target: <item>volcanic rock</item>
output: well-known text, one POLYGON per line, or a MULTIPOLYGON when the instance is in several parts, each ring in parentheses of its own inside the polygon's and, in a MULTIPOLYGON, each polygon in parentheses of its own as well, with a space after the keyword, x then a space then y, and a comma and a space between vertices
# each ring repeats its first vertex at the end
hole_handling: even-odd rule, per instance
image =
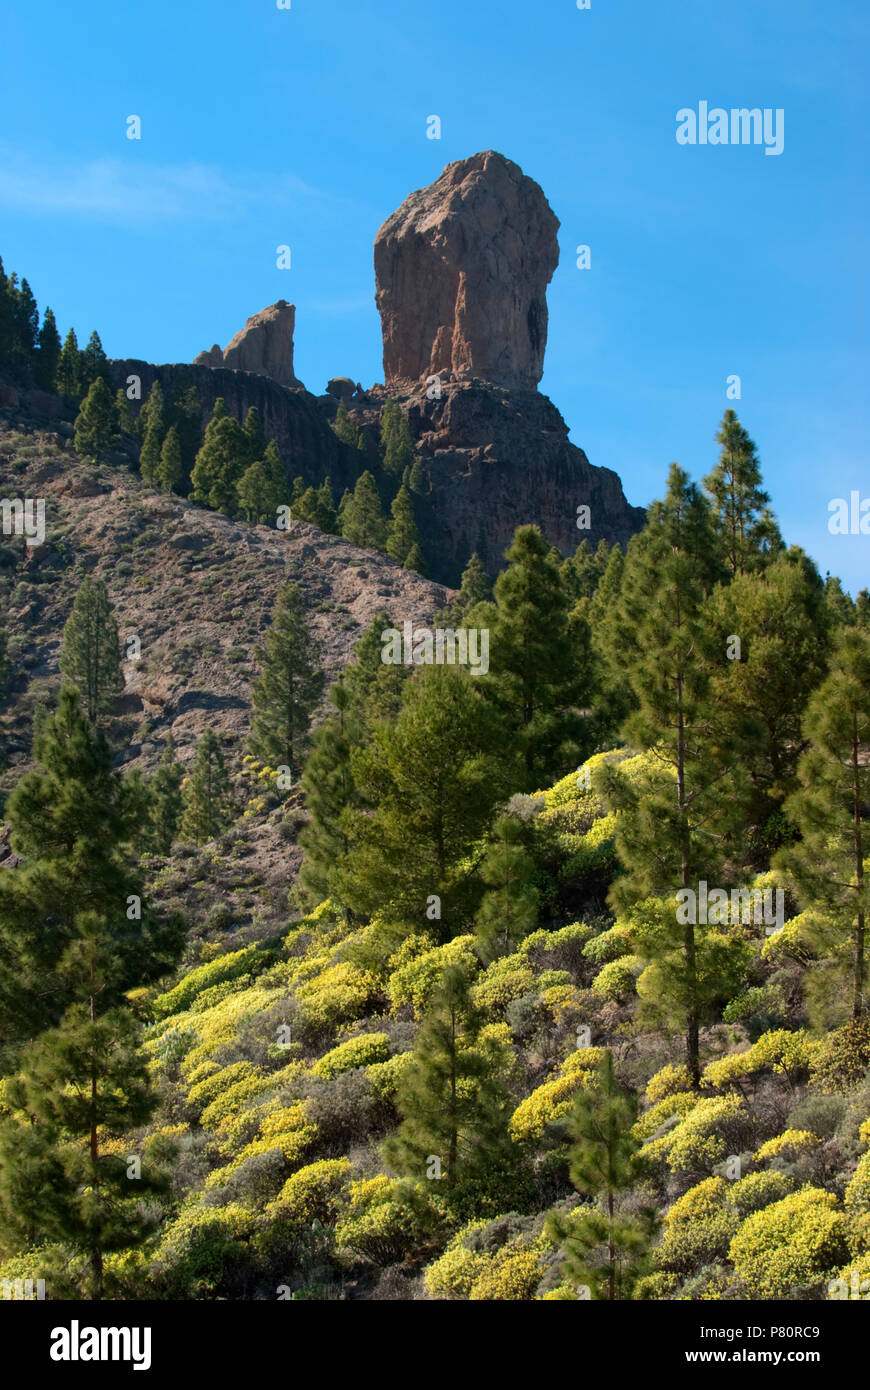
POLYGON ((194 360, 194 364, 212 368, 221 367, 263 375, 285 386, 299 386, 293 367, 293 337, 295 321, 295 307, 282 299, 247 319, 245 327, 237 333, 222 352, 217 343, 210 349, 199 354, 194 360))
POLYGON ((557 231, 559 224, 539 186, 503 155, 489 150, 448 165, 435 183, 410 195, 378 231, 375 242, 376 301, 382 322, 386 386, 411 388, 446 370, 459 379, 477 378, 503 386, 534 389, 541 378, 547 330, 546 288, 558 263, 557 231))

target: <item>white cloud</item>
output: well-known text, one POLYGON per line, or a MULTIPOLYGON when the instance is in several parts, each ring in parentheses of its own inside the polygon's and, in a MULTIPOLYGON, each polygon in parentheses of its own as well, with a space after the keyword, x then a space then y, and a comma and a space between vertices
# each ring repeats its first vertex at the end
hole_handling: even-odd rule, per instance
POLYGON ((139 149, 132 148, 128 158, 106 158, 74 165, 54 159, 26 160, 19 153, 0 148, 0 206, 19 211, 143 228, 172 221, 187 220, 222 220, 238 216, 259 204, 273 207, 305 204, 309 209, 333 200, 344 203, 290 175, 252 176, 231 180, 217 166, 195 163, 157 165, 141 162, 139 149))

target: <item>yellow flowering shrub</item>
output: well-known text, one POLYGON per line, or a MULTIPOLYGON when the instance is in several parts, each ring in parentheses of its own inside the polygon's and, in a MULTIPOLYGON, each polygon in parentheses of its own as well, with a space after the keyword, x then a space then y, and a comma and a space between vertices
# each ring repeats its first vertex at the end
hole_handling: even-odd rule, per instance
POLYGON ((295 1240, 315 1221, 327 1224, 335 1221, 346 1203, 351 1166, 347 1158, 317 1161, 300 1169, 288 1179, 278 1196, 265 1207, 265 1220, 260 1239, 264 1251, 283 1249, 295 1240))
POLYGON ((763 1144, 754 1155, 755 1162, 763 1163, 775 1158, 784 1158, 789 1160, 818 1148, 822 1141, 812 1131, 787 1130, 763 1144))
POLYGON ((422 1017, 447 965, 459 964, 466 969, 469 981, 477 973, 479 964, 475 948, 475 938, 472 934, 457 937, 444 945, 427 950, 393 971, 388 981, 387 992, 394 1012, 406 1005, 412 1006, 416 1018, 422 1017))
POLYGON ((774 1170, 751 1173, 738 1180, 729 1183, 729 1200, 741 1219, 787 1196, 795 1186, 794 1180, 780 1172, 774 1170))
POLYGON ((538 1285, 545 1271, 540 1254, 533 1250, 515 1250, 508 1246, 489 1258, 485 1267, 472 1284, 469 1295, 470 1301, 529 1301, 534 1299, 538 1285))
POLYGON ((583 957, 600 965, 605 964, 632 953, 632 949, 630 928, 625 923, 616 923, 612 928, 599 934, 586 943, 583 949, 583 957))
POLYGON ((636 982, 643 968, 643 963, 640 958, 634 955, 625 955, 604 965, 593 981, 591 987, 595 993, 601 994, 604 998, 619 1002, 624 1001, 636 993, 636 982))
POLYGON ((340 1043, 322 1056, 312 1067, 312 1074, 327 1080, 344 1072, 386 1061, 389 1056, 390 1039, 385 1032, 363 1034, 340 1043))
POLYGON ((732 1239, 740 1225, 740 1218, 729 1202, 728 1182, 723 1177, 713 1176, 694 1186, 673 1204, 664 1218, 662 1242, 658 1249, 658 1262, 664 1270, 680 1273, 688 1273, 703 1265, 716 1262, 726 1256, 732 1239))
POLYGON ((203 1109, 237 1083, 263 1074, 250 1061, 238 1061, 212 1072, 206 1077, 190 1087, 187 1096, 188 1104, 197 1108, 203 1109))
POLYGON ((813 1187, 806 1187, 751 1215, 743 1223, 731 1242, 729 1255, 748 1298, 777 1299, 793 1297, 802 1290, 815 1287, 842 1264, 848 1256, 845 1219, 834 1195, 813 1187))
POLYGON ((411 1049, 392 1057, 385 1061, 372 1064, 365 1069, 372 1094, 384 1104, 392 1104, 396 1097, 399 1081, 403 1071, 413 1062, 414 1054, 411 1049))
POLYGON ((765 1070, 788 1075, 792 1081, 810 1070, 820 1051, 821 1043, 813 1038, 804 1030, 792 1031, 782 1029, 766 1032, 749 1049, 714 1061, 707 1066, 702 1077, 705 1084, 720 1089, 734 1085, 765 1070))
POLYGON ((188 1010, 199 995, 210 988, 223 983, 237 981, 241 976, 255 972, 258 965, 264 970, 272 963, 273 955, 256 944, 234 952, 230 952, 193 969, 169 991, 157 997, 152 1006, 157 1019, 188 1010))
POLYGON ((649 1104, 653 1105, 671 1095, 689 1092, 691 1087, 691 1080, 687 1067, 683 1064, 668 1064, 652 1076, 646 1086, 645 1097, 649 1104))
POLYGON ((279 1151, 289 1166, 296 1166, 317 1137, 317 1127, 308 1122, 303 1103, 287 1107, 278 1106, 262 1116, 257 1137, 243 1147, 232 1162, 211 1172, 204 1183, 206 1189, 223 1186, 228 1180, 247 1160, 255 1155, 272 1151, 279 1151))
POLYGON ((870 1212, 870 1152, 861 1155, 854 1174, 846 1187, 845 1198, 845 1206, 851 1213, 870 1212))
POLYGON ((297 987, 297 998, 300 1008, 296 1018, 296 1031, 310 1037, 334 1031, 339 1023, 357 1019, 363 1015, 377 991, 377 981, 369 972, 361 970, 349 962, 339 961, 309 981, 297 987))
POLYGON ((509 1128, 513 1141, 530 1143, 540 1139, 548 1125, 570 1112, 577 1089, 588 1084, 600 1061, 604 1050, 600 1048, 586 1048, 573 1053, 565 1060, 556 1076, 541 1085, 520 1103, 512 1115, 509 1128))
POLYGON ((672 1172, 710 1172, 730 1154, 741 1150, 748 1126, 748 1115, 739 1096, 729 1095, 724 1097, 702 1098, 674 1128, 646 1145, 642 1152, 646 1158, 656 1160, 665 1159, 672 1172))
POLYGON ((690 1189, 673 1204, 664 1218, 662 1240, 657 1252, 658 1264, 663 1270, 685 1275, 705 1266, 727 1258, 732 1238, 749 1215, 788 1195, 793 1185, 789 1179, 778 1173, 755 1173, 733 1182, 717 1175, 705 1179, 690 1189))
POLYGON ((151 1266, 152 1277, 165 1296, 180 1298, 210 1298, 225 1290, 225 1283, 249 1258, 255 1219, 251 1211, 235 1203, 218 1207, 200 1204, 198 1198, 193 1198, 163 1232, 151 1266))
POLYGON ((487 1254, 468 1250, 458 1238, 452 1241, 445 1252, 424 1270, 424 1287, 428 1297, 434 1300, 468 1300, 475 1281, 484 1271, 490 1258, 487 1254))
POLYGON ((381 1267, 397 1263, 424 1246, 440 1223, 441 1217, 427 1193, 411 1185, 379 1174, 374 1178, 352 1183, 349 1190, 349 1204, 336 1228, 336 1244, 349 1250, 355 1257, 381 1267))
POLYGON ((472 995, 473 1004, 490 1016, 503 1014, 510 1003, 533 990, 535 986, 535 979, 532 971, 527 967, 510 970, 493 971, 491 967, 484 973, 473 989, 472 995))
POLYGON ((839 1269, 833 1274, 827 1284, 827 1300, 864 1301, 870 1299, 870 1253, 866 1253, 839 1269))
POLYGON ((634 1125, 632 1132, 637 1139, 646 1140, 655 1137, 658 1130, 676 1115, 683 1119, 700 1103, 702 1098, 696 1091, 689 1090, 666 1095, 641 1115, 634 1125))

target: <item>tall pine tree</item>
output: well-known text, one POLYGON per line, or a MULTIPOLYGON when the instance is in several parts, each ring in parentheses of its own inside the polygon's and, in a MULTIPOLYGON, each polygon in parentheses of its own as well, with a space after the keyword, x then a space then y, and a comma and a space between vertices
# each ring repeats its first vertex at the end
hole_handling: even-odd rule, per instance
POLYGON ((78 589, 71 613, 64 628, 60 657, 60 669, 64 677, 81 692, 88 717, 92 723, 110 708, 124 689, 117 624, 113 615, 105 585, 86 576, 78 589))
POLYGON ((810 698, 802 728, 809 745, 798 767, 800 787, 786 804, 786 810, 801 832, 801 842, 782 853, 779 862, 792 877, 803 905, 815 909, 835 925, 838 954, 848 950, 851 956, 851 1013, 854 1020, 868 1013, 866 932, 870 910, 870 837, 867 830, 867 809, 870 802, 870 766, 866 754, 870 741, 870 634, 860 628, 840 632, 827 678, 810 698))
POLYGON ((270 767, 287 767, 294 778, 300 775, 308 746, 311 720, 323 689, 324 677, 317 665, 319 649, 308 629, 302 596, 297 584, 288 584, 279 589, 274 616, 263 646, 257 653, 262 671, 252 687, 253 717, 249 746, 252 753, 270 767))
MULTIPOLYGON (((616 846, 625 872, 610 891, 615 906, 626 908, 652 895, 672 899, 680 888, 697 890, 700 879, 719 883, 726 844, 736 831, 745 792, 711 694, 712 662, 706 618, 706 597, 720 574, 708 503, 675 463, 670 470, 666 498, 652 505, 646 529, 630 543, 614 624, 637 708, 626 721, 625 734, 633 748, 654 750, 654 762, 646 776, 631 781, 610 764, 601 771, 601 788, 612 809, 620 811, 616 846)), ((699 1032, 703 995, 699 943, 702 928, 689 920, 679 927, 675 919, 674 934, 649 938, 671 977, 685 1032, 687 1066, 694 1085, 700 1081, 699 1032)))

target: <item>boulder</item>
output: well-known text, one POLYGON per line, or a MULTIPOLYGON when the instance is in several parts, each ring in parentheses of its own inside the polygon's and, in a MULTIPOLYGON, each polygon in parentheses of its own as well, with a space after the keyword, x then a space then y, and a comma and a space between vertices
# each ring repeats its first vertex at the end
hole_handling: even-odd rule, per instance
POLYGON ((546 288, 558 263, 557 221, 541 188, 513 162, 489 150, 448 165, 435 183, 410 195, 378 231, 375 242, 376 303, 382 320, 385 377, 388 389, 416 387, 433 375, 451 371, 457 379, 477 379, 503 386, 534 389, 541 379, 547 332, 546 288))
POLYGON ((263 375, 284 386, 299 386, 293 367, 293 337, 295 322, 295 307, 283 300, 279 301, 247 319, 245 327, 237 333, 223 351, 216 344, 210 349, 199 354, 194 360, 194 365, 221 367, 263 375))

